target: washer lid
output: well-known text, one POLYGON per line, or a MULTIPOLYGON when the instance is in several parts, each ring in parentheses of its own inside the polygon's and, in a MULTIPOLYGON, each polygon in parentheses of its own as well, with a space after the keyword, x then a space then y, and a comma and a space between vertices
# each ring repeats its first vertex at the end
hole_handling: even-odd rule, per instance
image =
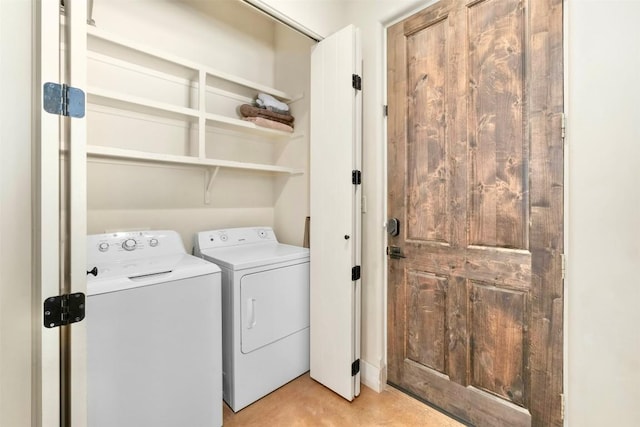
POLYGON ((301 247, 273 242, 267 242, 265 243, 249 244, 229 247, 209 249, 205 249, 200 252, 202 257, 223 267, 233 270, 241 270, 266 265, 297 260, 304 262, 309 261, 309 249, 301 247))
POLYGON ((152 285, 211 274, 220 272, 219 266, 187 254, 170 255, 135 259, 101 264, 97 265, 97 276, 87 275, 87 296, 124 290, 139 287, 152 285))

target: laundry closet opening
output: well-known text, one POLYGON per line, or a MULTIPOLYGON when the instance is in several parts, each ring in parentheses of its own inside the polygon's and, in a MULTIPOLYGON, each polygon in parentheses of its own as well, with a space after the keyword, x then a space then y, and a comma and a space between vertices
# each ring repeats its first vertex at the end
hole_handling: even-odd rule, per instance
POLYGON ((194 235, 200 230, 260 225, 272 227, 281 242, 302 246, 306 218, 309 214, 309 116, 310 50, 314 41, 239 1, 164 1, 95 2, 92 15, 95 25, 87 29, 87 87, 87 234, 93 234, 113 230, 172 229, 179 232, 188 251, 192 248, 194 235), (244 104, 251 104, 259 93, 269 94, 287 103, 294 118, 293 131, 266 128, 244 120, 239 108, 244 104))

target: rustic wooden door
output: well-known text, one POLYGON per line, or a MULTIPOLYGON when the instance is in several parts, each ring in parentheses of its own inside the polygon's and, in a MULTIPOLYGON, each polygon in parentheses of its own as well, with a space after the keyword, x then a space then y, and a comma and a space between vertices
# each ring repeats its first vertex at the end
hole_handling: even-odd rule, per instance
POLYGON ((563 275, 563 130, 562 0, 442 0, 388 29, 388 216, 400 220, 399 235, 388 237, 388 381, 476 426, 549 426, 562 424, 563 275))

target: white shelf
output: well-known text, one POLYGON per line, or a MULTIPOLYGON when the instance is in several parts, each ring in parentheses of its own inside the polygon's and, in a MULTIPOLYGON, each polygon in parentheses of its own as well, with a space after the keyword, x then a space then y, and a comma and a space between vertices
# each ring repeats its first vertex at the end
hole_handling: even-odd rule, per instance
POLYGON ((102 41, 88 47, 87 58, 140 74, 183 85, 191 91, 197 90, 198 105, 192 108, 177 104, 172 104, 99 87, 88 87, 88 103, 120 110, 185 121, 198 124, 197 146, 192 144, 191 151, 195 156, 183 156, 124 149, 100 145, 87 145, 87 155, 92 158, 113 159, 123 161, 186 165, 211 169, 211 182, 220 167, 283 174, 303 174, 303 170, 274 165, 205 158, 206 128, 210 127, 262 138, 268 140, 290 140, 301 136, 294 133, 258 126, 251 122, 228 116, 207 112, 206 92, 213 92, 229 98, 234 98, 239 103, 248 103, 256 91, 270 94, 286 102, 297 100, 286 93, 209 67, 120 37, 89 25, 86 30, 88 38, 102 41))
POLYGON ((299 174, 304 174, 303 170, 279 166, 214 159, 203 159, 194 157, 145 152, 101 146, 97 146, 87 145, 87 156, 95 158, 106 158, 123 160, 186 165, 210 168, 222 167, 255 171, 294 175, 299 174))
POLYGON ((258 126, 251 122, 243 120, 228 117, 216 114, 206 114, 207 123, 212 123, 215 127, 229 130, 240 131, 257 135, 261 135, 271 137, 288 138, 292 138, 297 135, 292 133, 264 127, 258 126))
MULTIPOLYGON (((199 120, 200 114, 198 110, 150 100, 145 98, 138 97, 94 87, 87 88, 88 102, 98 105, 138 112, 173 117, 195 121, 199 120)), ((210 113, 205 115, 206 123, 218 128, 269 137, 290 138, 296 136, 292 133, 258 126, 253 123, 239 119, 210 113)))
POLYGON ((130 41, 126 39, 102 30, 93 26, 87 26, 87 34, 92 37, 106 41, 141 53, 150 56, 196 71, 202 70, 207 74, 261 92, 270 94, 286 102, 293 100, 292 96, 282 91, 227 73, 212 68, 199 63, 170 54, 144 45, 139 43, 130 41))
POLYGON ((144 113, 157 114, 191 120, 198 120, 200 114, 198 110, 150 100, 149 99, 116 92, 94 87, 88 87, 87 91, 89 103, 144 113))

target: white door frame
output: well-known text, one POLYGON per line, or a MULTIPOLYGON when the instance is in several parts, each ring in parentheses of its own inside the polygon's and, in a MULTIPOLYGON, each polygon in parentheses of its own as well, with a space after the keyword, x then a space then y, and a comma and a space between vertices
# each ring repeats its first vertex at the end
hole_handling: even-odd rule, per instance
POLYGON ((86 351, 84 322, 56 328, 44 328, 43 302, 46 298, 64 293, 79 292, 86 293, 86 261, 86 121, 82 119, 71 119, 44 112, 43 84, 47 82, 63 83, 84 89, 86 81, 85 57, 86 53, 86 3, 82 1, 67 1, 63 18, 58 1, 34 0, 36 13, 34 31, 35 44, 34 115, 35 139, 34 234, 33 353, 33 425, 45 427, 57 427, 63 424, 86 427, 86 351), (67 385, 70 392, 61 392, 62 385, 67 385), (63 185, 69 185, 64 192, 63 185))
POLYGON ((42 88, 45 82, 60 82, 60 26, 59 22, 60 16, 58 2, 46 0, 37 0, 35 4, 37 12, 36 28, 36 68, 35 91, 38 101, 34 102, 36 129, 35 135, 36 159, 35 173, 34 264, 34 334, 33 338, 34 358, 34 424, 43 427, 60 426, 60 328, 44 329, 43 301, 50 296, 58 295, 60 290, 60 235, 59 226, 60 222, 59 201, 60 197, 59 178, 59 153, 60 117, 44 112, 42 88))
MULTIPOLYGON (((67 252, 69 270, 65 276, 66 282, 64 286, 65 293, 82 293, 86 295, 86 259, 87 211, 86 194, 87 190, 86 141, 87 129, 86 118, 65 118, 68 127, 67 156, 67 209, 68 221, 65 236, 68 245, 67 252)), ((65 406, 69 411, 66 418, 72 426, 85 426, 87 422, 86 335, 86 322, 82 321, 66 327, 68 341, 64 340, 68 370, 64 373, 69 389, 65 397, 65 406)), ((86 90, 86 39, 87 1, 65 1, 66 14, 65 45, 67 50, 65 72, 65 81, 70 86, 86 90)))

